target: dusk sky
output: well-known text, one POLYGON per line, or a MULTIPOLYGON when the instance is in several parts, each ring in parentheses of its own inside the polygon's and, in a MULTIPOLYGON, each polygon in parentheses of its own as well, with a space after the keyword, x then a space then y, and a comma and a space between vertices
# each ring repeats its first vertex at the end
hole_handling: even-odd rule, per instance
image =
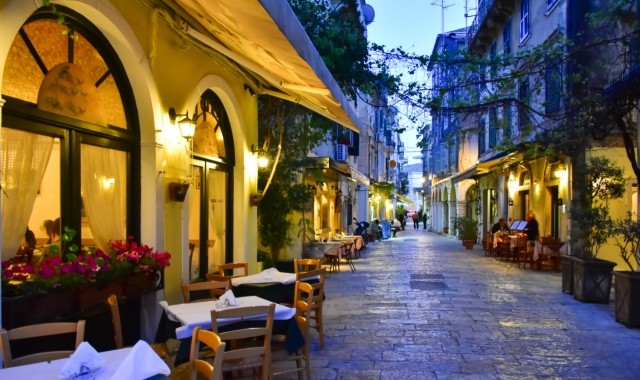
MULTIPOLYGON (((431 55, 437 34, 441 33, 442 8, 438 5, 432 5, 432 3, 441 4, 441 0, 366 0, 367 4, 371 5, 375 11, 375 19, 368 27, 368 40, 383 45, 388 48, 401 47, 406 51, 424 55, 431 55)), ((467 23, 471 24, 473 18, 465 19, 465 0, 444 0, 444 6, 451 5, 444 10, 444 30, 449 31, 465 27, 467 23)), ((417 162, 420 153, 416 147, 415 130, 410 130, 402 134, 406 149, 406 156, 410 163, 417 162)), ((476 5, 476 0, 467 0, 471 7, 476 5)), ((469 15, 475 15, 475 9, 469 9, 469 15)))

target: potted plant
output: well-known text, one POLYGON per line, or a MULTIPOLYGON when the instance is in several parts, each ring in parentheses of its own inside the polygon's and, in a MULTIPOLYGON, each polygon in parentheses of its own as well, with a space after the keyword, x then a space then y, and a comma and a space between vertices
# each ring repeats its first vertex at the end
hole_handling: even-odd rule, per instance
POLYGON ((615 320, 629 327, 640 327, 640 272, 637 271, 640 266, 640 253, 638 249, 640 245, 640 223, 637 219, 637 215, 628 213, 625 219, 621 220, 615 222, 616 241, 615 245, 619 248, 620 255, 629 268, 629 271, 614 271, 613 275, 615 286, 615 320))
POLYGON ((463 245, 468 249, 472 249, 477 240, 477 230, 478 224, 477 220, 470 218, 458 217, 454 219, 454 226, 458 234, 459 239, 462 240, 463 245))
POLYGON ((623 169, 604 157, 592 157, 587 166, 587 187, 583 193, 582 207, 570 210, 570 215, 572 226, 571 240, 577 247, 577 253, 572 257, 563 257, 562 271, 563 279, 563 291, 567 282, 571 279, 571 292, 577 300, 584 302, 603 303, 609 303, 614 262, 598 259, 597 255, 600 249, 615 233, 614 224, 609 214, 609 204, 611 200, 618 199, 624 195, 626 180, 623 169))

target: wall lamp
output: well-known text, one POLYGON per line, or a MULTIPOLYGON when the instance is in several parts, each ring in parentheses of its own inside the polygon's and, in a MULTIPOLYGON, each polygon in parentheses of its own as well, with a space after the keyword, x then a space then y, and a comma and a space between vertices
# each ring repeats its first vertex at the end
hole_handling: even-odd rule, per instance
POLYGON ((188 110, 183 114, 178 114, 173 107, 169 109, 169 117, 171 124, 176 124, 176 120, 182 136, 182 137, 189 141, 192 139, 195 133, 197 115, 194 115, 193 119, 189 117, 188 110), (181 120, 177 120, 180 116, 181 120))
POLYGON ((260 168, 265 168, 268 166, 269 160, 264 149, 257 148, 256 146, 252 144, 251 147, 251 153, 257 156, 257 161, 259 169, 260 168))

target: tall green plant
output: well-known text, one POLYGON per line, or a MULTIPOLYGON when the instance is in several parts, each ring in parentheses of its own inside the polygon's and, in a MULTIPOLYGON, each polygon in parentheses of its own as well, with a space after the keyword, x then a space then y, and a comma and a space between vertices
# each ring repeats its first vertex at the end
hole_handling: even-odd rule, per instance
POLYGON ((600 248, 615 234, 614 223, 609 212, 609 205, 611 201, 622 197, 625 191, 626 179, 624 175, 624 170, 605 157, 592 157, 586 168, 587 185, 582 193, 581 207, 572 209, 569 213, 572 223, 579 228, 572 229, 571 242, 578 242, 582 247, 582 258, 597 257, 600 248))

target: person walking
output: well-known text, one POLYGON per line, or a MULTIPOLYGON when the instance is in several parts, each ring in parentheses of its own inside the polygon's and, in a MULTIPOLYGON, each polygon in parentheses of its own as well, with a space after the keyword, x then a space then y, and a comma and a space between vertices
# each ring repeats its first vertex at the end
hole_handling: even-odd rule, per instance
POLYGON ((414 225, 414 229, 419 229, 419 221, 420 219, 418 214, 415 210, 412 215, 412 220, 414 225))
POLYGON ((423 229, 426 229, 427 219, 427 215, 426 210, 424 213, 423 211, 422 217, 423 229))

